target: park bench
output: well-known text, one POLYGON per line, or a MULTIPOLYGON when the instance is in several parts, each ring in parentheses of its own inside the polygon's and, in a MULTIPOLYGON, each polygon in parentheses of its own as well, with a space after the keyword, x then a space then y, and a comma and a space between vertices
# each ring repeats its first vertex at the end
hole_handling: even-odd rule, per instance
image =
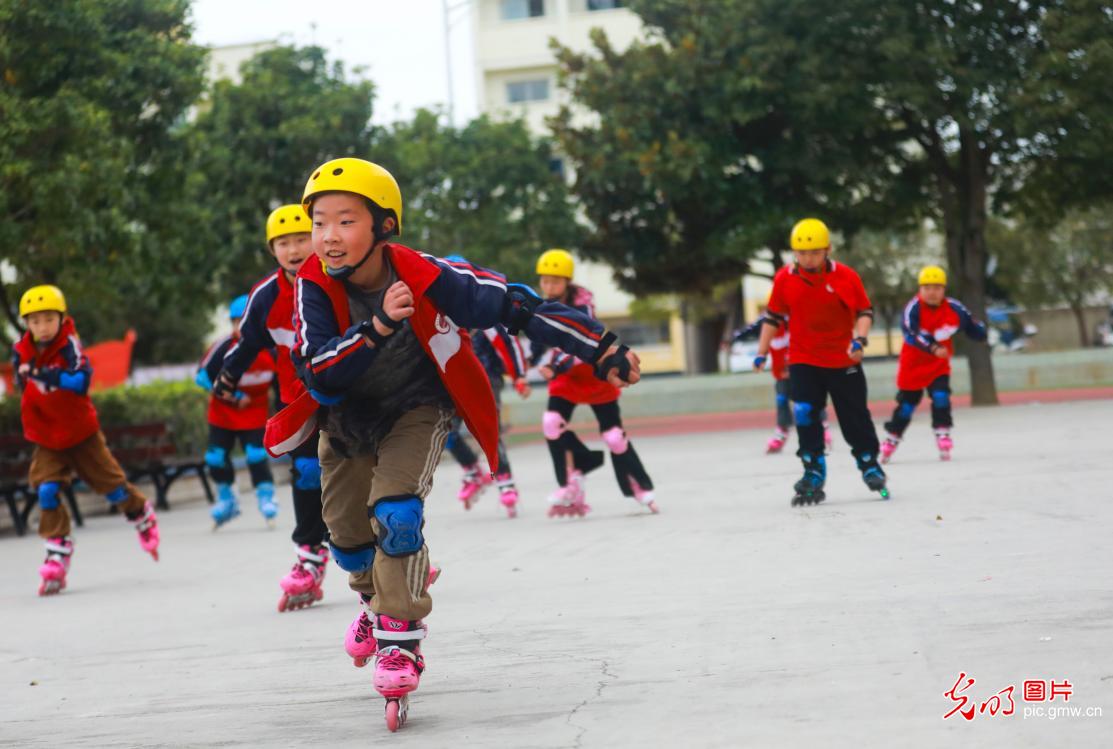
MULTIPOLYGON (((21 536, 25 534, 30 513, 37 502, 37 493, 32 490, 28 482, 28 474, 34 446, 26 441, 21 433, 0 435, 0 491, 11 515, 14 531, 21 536), (18 504, 20 499, 24 499, 24 507, 21 512, 18 504)), ((73 520, 79 526, 83 526, 83 518, 78 507, 72 487, 67 484, 63 490, 63 494, 70 508, 73 520)))
POLYGON ((200 480, 208 502, 212 504, 215 500, 202 456, 181 456, 171 429, 163 422, 153 422, 145 424, 105 427, 104 431, 109 446, 131 481, 135 482, 146 478, 150 479, 155 488, 156 506, 160 509, 169 509, 167 497, 170 486, 179 477, 194 471, 200 480))

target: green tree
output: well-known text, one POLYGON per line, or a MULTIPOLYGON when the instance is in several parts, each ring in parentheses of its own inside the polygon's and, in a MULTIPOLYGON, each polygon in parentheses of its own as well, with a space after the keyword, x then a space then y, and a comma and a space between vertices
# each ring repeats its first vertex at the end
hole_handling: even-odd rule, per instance
POLYGON ((347 156, 368 157, 373 84, 357 73, 349 76, 341 62, 329 62, 324 49, 313 47, 279 47, 261 52, 242 66, 240 82, 216 81, 189 134, 195 157, 193 168, 201 175, 195 199, 205 204, 213 231, 212 246, 196 248, 224 296, 243 293, 275 264, 265 250, 265 219, 273 207, 299 201, 311 169, 331 158, 347 156))
POLYGON ((1046 228, 1025 221, 1016 222, 992 221, 987 233, 988 246, 995 256, 1004 258, 993 278, 1009 292, 1010 300, 1030 308, 1066 304, 1074 315, 1078 328, 1080 346, 1090 346, 1092 332, 1086 328, 1084 310, 1087 305, 1106 300, 1113 289, 1113 215, 1108 204, 1090 209, 1073 211, 1054 227, 1046 228))
POLYGON ((138 355, 147 359, 181 349, 183 340, 198 340, 208 320, 185 319, 180 309, 204 300, 205 284, 165 277, 183 264, 189 249, 183 241, 198 218, 194 206, 180 200, 179 187, 187 178, 182 169, 184 152, 178 124, 202 88, 204 51, 190 42, 186 0, 62 0, 46 3, 0 0, 0 254, 16 273, 12 289, 0 285, 0 303, 16 329, 15 303, 24 286, 51 281, 65 288, 84 335, 92 340, 116 336, 129 326, 139 330, 138 355))
MULTIPOLYGON (((563 149, 576 166, 576 190, 594 230, 584 247, 586 255, 613 265, 619 284, 635 294, 677 292, 684 297, 683 310, 705 310, 705 315, 687 316, 689 336, 701 341, 689 349, 688 371, 703 371, 715 366, 715 347, 730 301, 708 307, 715 288, 747 271, 750 258, 760 249, 776 254, 785 247, 793 221, 818 212, 842 232, 851 233, 871 217, 883 216, 879 183, 894 191, 883 154, 895 136, 887 130, 873 132, 859 111, 849 108, 820 128, 800 128, 797 120, 814 115, 818 102, 809 103, 807 113, 793 111, 801 74, 785 75, 789 63, 776 57, 774 49, 793 42, 788 29, 751 29, 752 2, 695 3, 678 0, 634 0, 628 4, 645 21, 645 39, 619 53, 600 30, 593 33, 594 50, 584 54, 556 46, 563 84, 573 100, 551 123, 563 149)), ((900 212, 892 199, 885 202, 885 221, 895 223, 900 212)))
POLYGON ((401 122, 376 134, 372 153, 400 182, 405 202, 403 242, 440 254, 460 254, 472 261, 504 272, 512 279, 533 284, 535 261, 540 253, 551 247, 577 247, 584 237, 562 176, 554 170, 552 143, 531 135, 522 121, 498 122, 483 116, 459 128, 444 125, 436 113, 420 109, 411 121, 401 122))

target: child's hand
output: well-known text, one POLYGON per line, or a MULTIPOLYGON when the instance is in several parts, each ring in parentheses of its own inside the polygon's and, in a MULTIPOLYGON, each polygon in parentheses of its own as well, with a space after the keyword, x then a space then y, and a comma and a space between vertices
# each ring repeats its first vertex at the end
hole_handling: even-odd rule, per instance
MULTIPOLYGON (((636 384, 640 379, 640 359, 633 350, 627 350, 625 357, 629 364, 630 368, 625 380, 619 374, 619 368, 616 366, 607 370, 606 375, 607 381, 612 385, 619 388, 623 388, 629 385, 636 384)), ((617 352, 619 347, 613 346, 604 354, 603 359, 617 352)))
POLYGON ((555 371, 551 367, 547 365, 543 365, 537 369, 538 373, 541 377, 547 381, 549 381, 553 379, 555 375, 555 371))
POLYGON ((31 371, 31 366, 28 362, 23 364, 21 364, 18 370, 18 373, 21 377, 26 378, 30 375, 31 371))
POLYGON ((245 393, 239 395, 235 401, 237 408, 244 409, 252 403, 252 399, 245 393))
POLYGON ((939 358, 945 359, 949 357, 950 353, 946 347, 939 344, 934 344, 932 348, 932 354, 939 358))
POLYGON ((520 377, 514 380, 514 387, 519 396, 523 399, 527 399, 531 393, 531 388, 525 377, 520 377))
MULTIPOLYGON (((389 288, 384 296, 383 305, 383 313, 392 320, 399 322, 412 316, 415 311, 413 294, 409 287, 402 281, 398 281, 389 288)), ((372 320, 376 330, 383 336, 388 336, 394 332, 391 328, 384 324, 376 317, 372 320)))

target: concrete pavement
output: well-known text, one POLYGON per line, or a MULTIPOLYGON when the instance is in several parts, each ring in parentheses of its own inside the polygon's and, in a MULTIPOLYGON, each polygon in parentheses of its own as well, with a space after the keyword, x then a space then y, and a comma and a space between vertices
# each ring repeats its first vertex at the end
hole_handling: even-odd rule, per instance
POLYGON ((507 521, 492 492, 468 513, 454 499, 459 470, 447 461, 428 502, 427 541, 443 568, 425 651, 429 666, 403 731, 389 735, 367 670, 354 669, 342 651, 343 632, 358 610, 338 567, 330 568, 325 601, 308 610, 278 615, 279 580, 293 560, 288 496, 278 531, 267 531, 253 509, 214 535, 203 504, 180 505, 160 516, 164 542, 158 565, 141 554, 130 527, 117 517, 94 517, 78 532, 69 589, 53 599, 36 598, 39 539, 0 537, 0 746, 480 746, 503 747, 810 746, 1104 746, 1113 734, 1113 591, 1109 580, 1113 564, 1113 401, 961 410, 953 463, 939 464, 922 412, 889 470, 894 499, 883 503, 863 487, 844 445, 837 438, 826 504, 805 510, 788 507, 799 463, 789 455, 762 455, 767 429, 633 439, 658 485, 662 514, 650 517, 619 495, 608 467, 590 477, 588 500, 595 510, 586 520, 548 520, 543 503, 553 481, 544 446, 523 446, 510 454, 524 497, 521 518, 507 521), (959 703, 945 697, 963 671, 977 682, 961 694, 977 704, 1013 684, 1015 715, 942 716, 959 703), (1071 682, 1070 702, 1026 703, 1020 697, 1024 680, 1071 682), (1103 709, 1104 717, 1023 718, 1024 709, 1051 706, 1103 709))

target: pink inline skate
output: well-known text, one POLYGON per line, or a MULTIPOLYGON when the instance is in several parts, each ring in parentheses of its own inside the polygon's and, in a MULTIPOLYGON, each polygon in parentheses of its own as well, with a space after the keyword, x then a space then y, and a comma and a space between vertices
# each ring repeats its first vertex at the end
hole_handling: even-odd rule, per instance
POLYGON ((948 461, 951 459, 951 452, 953 448, 953 443, 948 430, 938 430, 935 432, 937 448, 939 452, 940 461, 948 461))
POLYGON ((53 537, 46 540, 45 545, 47 553, 45 561, 39 568, 39 572, 42 579, 38 592, 41 597, 60 593, 66 586, 66 576, 73 551, 73 541, 68 537, 53 537))
POLYGON ((548 513, 548 517, 569 517, 576 516, 583 517, 591 510, 590 506, 586 504, 583 483, 584 475, 579 471, 572 471, 565 486, 560 488, 550 496, 550 507, 548 513))
POLYGON ((630 484, 633 491, 635 500, 643 506, 647 508, 654 514, 659 513, 659 508, 655 500, 655 494, 653 490, 642 488, 633 478, 629 478, 630 484))
POLYGON ((496 475, 496 482, 498 486, 500 494, 500 502, 505 509, 509 518, 513 518, 517 517, 517 505, 519 498, 518 492, 514 484, 512 476, 508 473, 500 473, 496 475))
POLYGON ((889 433, 880 446, 880 458, 879 460, 881 464, 887 464, 896 450, 901 440, 899 436, 889 433))
POLYGON ((492 478, 487 474, 481 471, 476 464, 465 466, 465 473, 462 480, 462 485, 458 493, 458 499, 463 503, 465 510, 469 510, 476 503, 483 492, 492 482, 492 478))
POLYGON ((323 598, 322 585, 329 558, 328 548, 323 546, 300 545, 298 549, 298 560, 289 573, 279 582, 283 592, 277 608, 280 613, 307 607, 323 598))
MULTIPOLYGON (((370 659, 375 656, 377 649, 376 641, 373 635, 373 622, 376 615, 370 610, 369 601, 361 598, 361 609, 360 613, 350 626, 345 638, 345 649, 348 655, 353 658, 353 664, 357 667, 364 667, 370 659)), ((442 570, 431 563, 426 584, 426 589, 436 582, 440 575, 442 570)))
POLYGON ((781 452, 787 442, 788 434, 779 428, 774 431, 774 435, 768 440, 766 447, 766 454, 776 454, 781 452))
POLYGON ((421 620, 407 621, 381 614, 375 616, 373 634, 378 646, 373 684, 375 690, 386 699, 385 716, 387 727, 393 733, 405 724, 408 711, 408 695, 418 688, 425 663, 420 650, 420 641, 426 637, 426 630, 421 620))
POLYGON ((159 550, 160 535, 157 521, 157 517, 150 502, 146 502, 143 511, 137 518, 129 519, 134 525, 138 534, 138 538, 141 548, 152 556, 153 560, 157 562, 159 558, 159 550))

